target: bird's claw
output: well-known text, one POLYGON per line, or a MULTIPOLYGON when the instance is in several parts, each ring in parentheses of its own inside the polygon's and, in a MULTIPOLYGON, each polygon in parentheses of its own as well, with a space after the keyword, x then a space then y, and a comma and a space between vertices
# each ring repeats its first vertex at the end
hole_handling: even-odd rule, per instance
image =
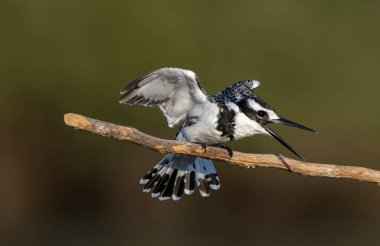
POLYGON ((228 153, 229 157, 232 158, 233 156, 233 151, 230 147, 222 145, 222 146, 219 147, 225 149, 228 153))
POLYGON ((202 148, 204 151, 205 153, 207 149, 207 145, 203 143, 200 144, 202 148))
MULTIPOLYGON (((228 153, 229 157, 232 158, 233 156, 233 150, 229 147, 224 145, 218 144, 217 145, 213 145, 211 146, 219 147, 225 149, 228 153)), ((207 149, 207 144, 201 143, 200 144, 201 146, 204 151, 205 153, 207 149)))

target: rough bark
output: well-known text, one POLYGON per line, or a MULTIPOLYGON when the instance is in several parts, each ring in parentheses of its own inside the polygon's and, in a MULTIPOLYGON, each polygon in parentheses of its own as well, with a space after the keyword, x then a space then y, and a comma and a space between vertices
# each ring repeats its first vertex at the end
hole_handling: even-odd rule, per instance
POLYGON ((248 168, 262 167, 283 169, 298 174, 308 176, 336 178, 352 179, 362 181, 371 182, 380 186, 380 171, 362 167, 315 163, 305 162, 287 158, 281 155, 267 154, 256 154, 244 153, 236 151, 233 152, 233 157, 231 158, 226 150, 222 148, 209 146, 205 149, 200 145, 182 141, 167 140, 154 137, 146 134, 132 127, 123 126, 90 118, 82 115, 69 113, 64 115, 64 120, 67 125, 82 130, 98 134, 103 136, 131 142, 162 153, 176 153, 202 157, 248 168))

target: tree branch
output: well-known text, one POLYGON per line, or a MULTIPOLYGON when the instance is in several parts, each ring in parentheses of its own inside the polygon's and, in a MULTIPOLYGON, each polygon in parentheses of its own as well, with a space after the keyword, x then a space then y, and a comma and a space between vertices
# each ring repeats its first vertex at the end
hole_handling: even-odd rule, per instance
POLYGON ((94 119, 85 116, 69 113, 64 115, 64 120, 67 125, 82 130, 98 134, 106 137, 110 137, 134 143, 162 153, 176 153, 207 158, 214 160, 222 161, 230 164, 242 166, 247 168, 262 167, 276 168, 307 176, 338 178, 351 179, 375 183, 380 186, 380 171, 370 169, 361 167, 351 166, 344 166, 329 164, 312 163, 295 160, 278 155, 266 154, 251 154, 234 151, 231 159, 227 151, 222 148, 208 146, 205 152, 201 145, 182 141, 166 140, 157 138, 146 134, 134 128, 114 124, 94 119))

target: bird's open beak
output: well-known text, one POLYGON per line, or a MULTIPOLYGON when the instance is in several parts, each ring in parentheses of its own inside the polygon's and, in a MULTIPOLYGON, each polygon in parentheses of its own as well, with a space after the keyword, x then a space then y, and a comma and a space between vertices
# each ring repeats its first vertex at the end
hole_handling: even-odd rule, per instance
MULTIPOLYGON (((265 130, 274 138, 278 141, 289 150, 296 155, 301 159, 304 161, 306 160, 298 153, 283 139, 276 133, 268 127, 269 126, 264 125, 265 130)), ((316 133, 316 131, 314 130, 299 124, 283 118, 279 118, 281 119, 273 120, 271 121, 274 123, 276 123, 290 126, 305 130, 310 131, 316 133)))
POLYGON ((312 132, 316 133, 318 132, 314 130, 299 124, 283 118, 278 118, 280 119, 272 120, 273 124, 274 123, 285 125, 298 128, 301 129, 312 132))

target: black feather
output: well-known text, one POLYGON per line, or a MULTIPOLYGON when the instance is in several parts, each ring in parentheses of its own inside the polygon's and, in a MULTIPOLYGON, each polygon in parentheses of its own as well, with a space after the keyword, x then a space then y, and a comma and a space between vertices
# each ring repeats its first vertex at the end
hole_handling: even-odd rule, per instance
POLYGON ((180 176, 178 175, 176 180, 173 194, 177 197, 179 198, 183 195, 185 186, 184 182, 185 180, 185 176, 180 176))
POLYGON ((234 110, 229 110, 225 103, 220 102, 222 103, 218 103, 219 108, 219 112, 217 125, 216 129, 222 132, 222 137, 226 137, 232 140, 234 139, 235 125, 235 118, 236 114, 234 110))
POLYGON ((213 189, 212 187, 216 187, 220 185, 220 183, 218 179, 218 175, 216 174, 208 174, 205 179, 207 183, 208 183, 210 188, 213 189))
POLYGON ((152 178, 144 187, 144 190, 148 190, 153 188, 154 187, 156 183, 160 182, 163 176, 159 174, 158 174, 152 178))
POLYGON ((161 197, 166 197, 170 198, 172 196, 175 182, 177 175, 178 170, 176 169, 175 168, 170 176, 169 182, 167 184, 163 192, 162 193, 161 197))
POLYGON ((162 167, 161 164, 159 167, 158 165, 153 168, 147 173, 143 176, 142 180, 150 180, 154 177, 152 176, 155 176, 162 167))
POLYGON ((186 173, 185 184, 185 189, 191 191, 189 192, 193 192, 195 187, 195 172, 193 171, 189 172, 186 173))
POLYGON ((236 103, 240 110, 242 112, 249 118, 253 120, 258 120, 258 118, 256 114, 256 111, 251 108, 248 104, 247 100, 241 100, 236 103))
POLYGON ((198 178, 198 189, 204 193, 204 194, 209 195, 210 195, 210 188, 208 184, 204 179, 198 178))
POLYGON ((164 189, 169 179, 169 176, 166 172, 163 177, 158 183, 154 189, 152 193, 155 194, 161 194, 161 193, 164 189))
POLYGON ((139 77, 129 82, 120 92, 123 96, 126 95, 136 89, 140 88, 140 87, 139 83, 146 78, 150 76, 158 70, 156 70, 149 73, 139 77))

